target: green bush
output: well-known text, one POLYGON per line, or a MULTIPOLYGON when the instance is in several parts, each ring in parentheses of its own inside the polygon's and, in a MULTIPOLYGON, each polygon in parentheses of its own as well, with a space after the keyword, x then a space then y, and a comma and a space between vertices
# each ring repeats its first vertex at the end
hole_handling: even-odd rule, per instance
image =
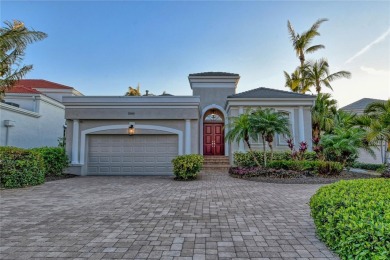
POLYGON ((355 162, 351 165, 353 168, 357 168, 362 169, 375 171, 379 170, 386 167, 385 166, 384 164, 373 164, 367 163, 355 162))
POLYGON ((314 219, 318 234, 323 241, 343 259, 389 259, 390 253, 390 179, 367 179, 363 180, 342 181, 320 188, 310 201, 311 213, 314 219))
POLYGON ((63 171, 69 164, 69 160, 65 152, 64 148, 58 147, 39 147, 41 148, 36 148, 30 149, 35 152, 39 153, 44 160, 46 171, 46 176, 57 176, 62 175, 63 171))
POLYGON ((315 174, 328 175, 336 175, 340 174, 343 169, 342 164, 337 162, 315 161, 304 161, 284 160, 274 161, 270 162, 267 166, 269 168, 289 170, 298 171, 309 171, 315 174))
POLYGON ((196 179, 197 176, 201 169, 203 165, 203 156, 196 154, 191 154, 189 155, 184 155, 178 156, 172 160, 173 166, 173 171, 176 177, 176 179, 183 180, 196 179))
POLYGON ((387 164, 386 168, 385 166, 381 174, 381 177, 388 178, 390 178, 390 164, 387 164))
POLYGON ((19 148, 11 147, 0 147, 0 183, 2 187, 9 188, 18 188, 33 185, 38 185, 44 183, 45 179, 45 167, 43 158, 37 152, 19 148))
MULTIPOLYGON (((235 152, 234 155, 234 164, 241 167, 250 167, 257 166, 253 159, 253 155, 248 152, 235 152)), ((292 160, 290 151, 285 151, 281 152, 274 152, 273 156, 273 160, 292 160)), ((305 152, 304 155, 304 160, 311 161, 317 160, 317 156, 315 152, 305 152)), ((253 153, 255 154, 256 158, 263 167, 263 154, 265 154, 261 151, 254 151, 253 153)), ((266 152, 267 156, 267 162, 270 162, 271 154, 271 152, 266 152)))

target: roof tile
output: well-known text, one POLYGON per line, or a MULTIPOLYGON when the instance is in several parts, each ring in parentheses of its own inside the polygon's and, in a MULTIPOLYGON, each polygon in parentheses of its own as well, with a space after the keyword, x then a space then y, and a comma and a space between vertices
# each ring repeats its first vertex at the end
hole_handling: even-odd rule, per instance
POLYGON ((262 87, 261 87, 254 89, 250 90, 240 93, 228 96, 228 98, 305 98, 312 99, 316 97, 313 95, 302 94, 293 92, 286 91, 275 89, 268 88, 262 87))

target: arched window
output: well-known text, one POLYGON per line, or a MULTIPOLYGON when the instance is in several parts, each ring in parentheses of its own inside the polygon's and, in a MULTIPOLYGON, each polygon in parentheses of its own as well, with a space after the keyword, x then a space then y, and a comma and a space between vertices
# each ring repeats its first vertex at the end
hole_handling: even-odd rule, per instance
POLYGON ((224 122, 223 115, 219 110, 215 109, 211 109, 207 111, 204 116, 204 122, 224 122))

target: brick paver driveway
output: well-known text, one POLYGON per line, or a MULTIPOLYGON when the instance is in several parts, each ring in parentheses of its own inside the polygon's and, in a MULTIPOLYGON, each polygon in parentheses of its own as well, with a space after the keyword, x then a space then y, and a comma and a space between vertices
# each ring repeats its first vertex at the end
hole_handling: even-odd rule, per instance
POLYGON ((336 258, 316 236, 308 205, 309 197, 320 187, 316 185, 289 185, 260 183, 231 178, 225 174, 202 174, 200 180, 189 182, 177 182, 167 177, 81 177, 46 183, 40 186, 23 189, 1 191, 1 259, 54 258, 79 258, 102 259, 118 258, 141 259, 211 259, 254 258, 305 259, 336 258))

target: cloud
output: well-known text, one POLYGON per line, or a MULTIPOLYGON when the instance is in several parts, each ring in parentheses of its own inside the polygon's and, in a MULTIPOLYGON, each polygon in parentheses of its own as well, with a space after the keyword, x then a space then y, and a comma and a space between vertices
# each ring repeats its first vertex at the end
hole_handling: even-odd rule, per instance
POLYGON ((362 66, 361 65, 360 69, 365 72, 372 75, 390 75, 390 71, 382 70, 378 70, 373 68, 362 66))
POLYGON ((366 52, 376 44, 380 43, 381 42, 386 39, 386 38, 390 33, 390 28, 379 37, 377 39, 370 43, 354 55, 345 62, 346 64, 351 62, 353 60, 359 56, 360 56, 366 52))

